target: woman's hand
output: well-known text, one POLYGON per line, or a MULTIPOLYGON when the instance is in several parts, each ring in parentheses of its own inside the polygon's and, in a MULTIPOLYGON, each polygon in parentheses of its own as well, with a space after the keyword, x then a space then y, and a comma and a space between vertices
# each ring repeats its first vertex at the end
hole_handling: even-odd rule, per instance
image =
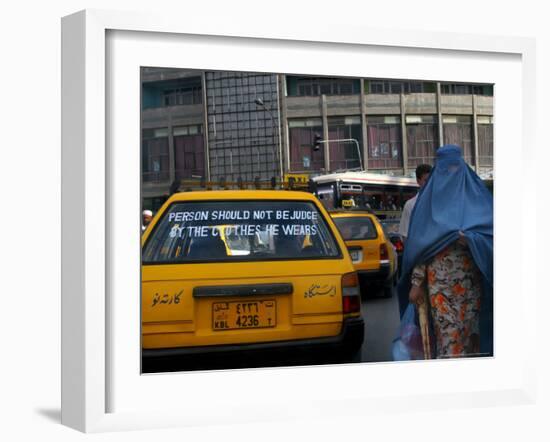
POLYGON ((421 305, 424 301, 425 297, 425 291, 426 289, 424 285, 418 286, 412 285, 409 294, 409 302, 417 305, 421 305))

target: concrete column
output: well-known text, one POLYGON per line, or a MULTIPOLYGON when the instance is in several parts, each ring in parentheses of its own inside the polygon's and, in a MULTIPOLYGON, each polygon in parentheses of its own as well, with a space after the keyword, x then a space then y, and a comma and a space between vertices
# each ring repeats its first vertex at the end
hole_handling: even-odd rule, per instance
POLYGON ((444 143, 443 130, 442 114, 441 107, 441 85, 438 81, 436 84, 436 96, 437 108, 438 128, 438 132, 439 146, 443 146, 444 143))
POLYGON ((205 155, 205 163, 206 181, 210 181, 211 177, 210 164, 209 134, 208 119, 208 105, 207 101, 206 80, 206 72, 202 70, 201 77, 202 86, 203 102, 203 132, 205 155))
POLYGON ((276 78, 276 85, 277 107, 276 111, 277 119, 277 144, 275 148, 277 151, 277 155, 275 168, 278 173, 278 179, 282 182, 284 177, 283 156, 282 138, 281 121, 281 95, 284 95, 284 89, 282 88, 283 84, 281 79, 284 75, 275 74, 276 78))
POLYGON ((402 147, 403 171, 403 175, 407 175, 408 163, 408 149, 407 142, 406 123, 405 116, 406 118, 405 105, 405 96, 402 92, 400 95, 400 117, 401 125, 402 147))
POLYGON ((169 161, 169 183, 173 183, 175 179, 175 153, 173 129, 173 119, 171 114, 168 114, 168 139, 169 161))
MULTIPOLYGON (((329 140, 327 111, 326 96, 322 95, 321 98, 322 121, 323 127, 323 140, 329 140)), ((328 172, 330 171, 330 153, 329 144, 330 143, 326 142, 322 144, 324 149, 325 159, 325 171, 328 172)))
POLYGON ((474 161, 475 169, 476 173, 479 173, 479 150, 478 137, 477 114, 477 110, 476 108, 477 104, 475 95, 472 95, 472 107, 473 129, 474 157, 474 161))
POLYGON ((287 112, 286 79, 286 75, 280 75, 280 91, 279 95, 280 99, 280 112, 281 119, 280 123, 281 131, 281 136, 282 146, 281 148, 283 157, 281 165, 283 169, 281 172, 284 178, 284 174, 290 171, 290 155, 289 138, 288 121, 287 112))
POLYGON ((360 78, 360 109, 361 121, 362 133, 363 155, 363 169, 366 170, 368 169, 368 134, 367 129, 366 106, 366 100, 364 84, 364 79, 360 78))

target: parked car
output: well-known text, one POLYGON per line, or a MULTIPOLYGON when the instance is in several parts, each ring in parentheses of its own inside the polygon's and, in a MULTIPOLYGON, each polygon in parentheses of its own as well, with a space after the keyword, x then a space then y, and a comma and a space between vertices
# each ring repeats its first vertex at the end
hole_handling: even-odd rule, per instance
POLYGON ((367 293, 373 288, 382 288, 385 297, 391 297, 397 277, 397 254, 392 244, 387 237, 379 220, 375 215, 368 211, 348 210, 330 212, 331 216, 343 237, 355 268, 358 273, 363 294, 367 293))
POLYGON ((307 192, 252 190, 180 192, 169 198, 156 215, 142 238, 142 355, 144 361, 162 358, 209 355, 220 359, 230 355, 244 355, 290 349, 323 352, 332 351, 350 358, 360 350, 364 335, 359 282, 345 244, 329 214, 315 197, 307 192))
POLYGON ((390 241, 393 245, 397 255, 398 263, 398 273, 399 277, 402 266, 402 260, 404 248, 404 240, 403 236, 399 232, 399 226, 400 220, 395 218, 381 219, 380 222, 386 234, 390 241))

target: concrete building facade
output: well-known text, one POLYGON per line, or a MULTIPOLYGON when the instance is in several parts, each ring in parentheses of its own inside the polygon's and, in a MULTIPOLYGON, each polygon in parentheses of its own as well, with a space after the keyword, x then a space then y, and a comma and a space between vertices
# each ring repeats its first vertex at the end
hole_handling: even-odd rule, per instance
POLYGON ((206 181, 268 181, 273 178, 278 182, 290 176, 304 177, 342 170, 364 169, 383 174, 412 176, 419 163, 433 163, 437 147, 450 143, 462 146, 465 160, 484 178, 493 179, 493 85, 357 78, 336 78, 259 73, 225 72, 151 68, 142 68, 142 195, 144 208, 157 209, 171 192, 182 183, 206 181), (322 140, 316 147, 315 140, 322 140))

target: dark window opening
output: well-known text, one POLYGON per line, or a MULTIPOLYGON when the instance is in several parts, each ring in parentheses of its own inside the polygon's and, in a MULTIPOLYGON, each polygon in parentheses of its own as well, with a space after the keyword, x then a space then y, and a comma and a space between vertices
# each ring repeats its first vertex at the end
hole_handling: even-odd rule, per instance
POLYGON ((359 80, 348 78, 335 78, 313 77, 289 77, 286 78, 289 85, 289 96, 308 96, 331 95, 352 95, 360 93, 360 84, 359 80), (292 87, 291 85, 296 85, 292 87))
MULTIPOLYGON (((438 137, 438 124, 426 121, 420 121, 419 123, 407 124, 406 130, 407 136, 407 142, 408 162, 407 167, 410 169, 414 169, 421 164, 434 164, 436 150, 439 144, 438 137)), ((429 120, 425 116, 423 120, 429 120)))
POLYGON ((478 121, 478 140, 479 162, 479 166, 484 167, 493 167, 493 123, 482 123, 478 121))
POLYGON ((361 167, 363 158, 362 157, 363 145, 362 140, 361 119, 358 115, 357 117, 331 118, 328 119, 329 150, 330 168, 331 171, 342 170, 357 169, 361 167), (351 140, 349 141, 329 141, 331 140, 351 140))
POLYGON ((314 140, 316 135, 322 136, 323 130, 321 119, 315 120, 289 120, 290 161, 290 171, 296 172, 301 171, 319 171, 325 168, 324 144, 320 145, 317 151, 313 148, 314 140))
POLYGON ((205 163, 204 140, 202 133, 202 126, 186 126, 174 128, 174 146, 175 176, 176 180, 204 177, 205 173, 205 163))
POLYGON ((457 83, 442 83, 441 86, 441 94, 458 95, 474 95, 493 96, 493 86, 491 85, 462 84, 457 83))
POLYGON ((463 151, 463 157, 466 162, 471 165, 475 165, 473 137, 472 122, 472 118, 469 116, 457 116, 453 117, 449 116, 443 116, 443 122, 444 144, 454 144, 460 146, 463 151))
POLYGON ((368 88, 366 88, 367 93, 374 94, 398 94, 402 93, 406 94, 415 93, 431 92, 434 87, 430 87, 430 83, 410 81, 401 81, 379 80, 369 80, 368 84, 368 88))
POLYGON ((143 131, 142 146, 142 181, 152 183, 165 182, 169 180, 169 154, 168 129, 148 129, 143 131))
POLYGON ((199 77, 181 79, 158 81, 143 83, 142 92, 143 109, 163 107, 180 106, 202 104, 203 100, 203 92, 201 78, 199 77))
POLYGON ((402 152, 401 126, 399 117, 369 117, 367 124, 368 148, 368 169, 395 169, 403 167, 402 152))

